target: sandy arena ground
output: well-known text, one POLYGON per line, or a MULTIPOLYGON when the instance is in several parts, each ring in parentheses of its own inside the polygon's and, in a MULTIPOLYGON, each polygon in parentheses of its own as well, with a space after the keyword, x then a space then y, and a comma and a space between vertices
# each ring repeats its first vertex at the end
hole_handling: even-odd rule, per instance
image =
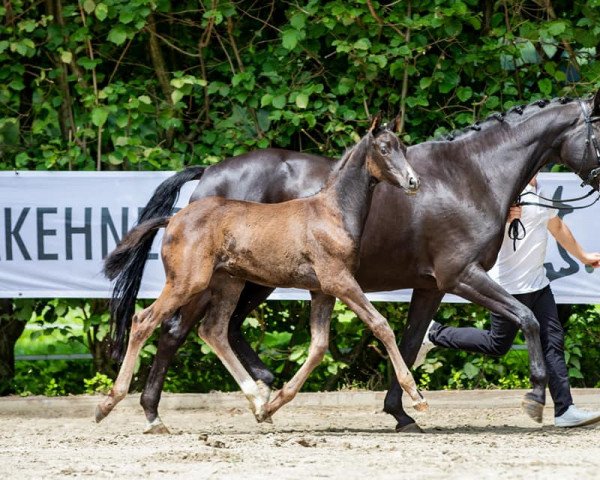
MULTIPOLYGON (((429 392, 430 412, 416 416, 425 434, 395 434, 393 418, 381 412, 383 392, 342 392, 319 394, 302 394, 276 414, 273 425, 257 424, 247 409, 244 399, 238 394, 165 395, 161 404, 163 421, 171 428, 171 435, 143 435, 145 420, 137 396, 130 396, 100 425, 93 422, 93 408, 98 399, 93 397, 0 399, 0 479, 103 478, 277 479, 341 478, 345 480, 385 478, 404 479, 572 479, 583 480, 600 478, 600 426, 566 430, 552 427, 552 408, 546 408, 544 426, 539 426, 524 416, 518 407, 523 391, 474 391, 468 392, 429 392)), ((575 402, 582 407, 600 409, 600 390, 574 390, 575 402)))

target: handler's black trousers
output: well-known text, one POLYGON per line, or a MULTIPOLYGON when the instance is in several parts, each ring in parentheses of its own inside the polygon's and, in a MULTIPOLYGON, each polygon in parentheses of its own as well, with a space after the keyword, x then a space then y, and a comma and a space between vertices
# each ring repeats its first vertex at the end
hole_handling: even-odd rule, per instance
MULTIPOLYGON (((571 395, 567 368, 564 355, 564 332, 558 317, 557 309, 551 289, 548 285, 543 289, 535 292, 513 295, 516 299, 532 310, 540 325, 540 336, 549 376, 549 388, 554 404, 555 416, 562 415, 573 402, 571 395)), ((491 312, 491 328, 487 330, 469 327, 461 328, 445 326, 435 322, 429 332, 429 338, 437 346, 463 350, 495 356, 502 356, 508 352, 518 331, 518 327, 508 320, 491 312)))

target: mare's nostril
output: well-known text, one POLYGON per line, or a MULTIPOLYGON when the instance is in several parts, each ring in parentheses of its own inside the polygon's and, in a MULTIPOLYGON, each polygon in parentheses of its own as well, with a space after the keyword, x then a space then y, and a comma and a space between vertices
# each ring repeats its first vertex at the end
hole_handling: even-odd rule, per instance
POLYGON ((416 189, 418 186, 418 182, 416 178, 412 176, 410 176, 409 179, 409 187, 412 189, 416 189))

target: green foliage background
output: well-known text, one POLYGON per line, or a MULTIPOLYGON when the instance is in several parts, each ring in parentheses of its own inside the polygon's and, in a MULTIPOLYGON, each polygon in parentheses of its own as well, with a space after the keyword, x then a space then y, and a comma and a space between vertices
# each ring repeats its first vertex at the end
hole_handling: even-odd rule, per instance
MULTIPOLYGON (((363 131, 369 114, 381 109, 388 117, 401 113, 406 142, 417 143, 444 131, 463 127, 490 113, 545 97, 585 95, 600 86, 600 64, 597 49, 600 33, 600 0, 573 1, 559 0, 415 0, 392 2, 334 0, 298 2, 123 0, 6 0, 0 8, 0 169, 77 170, 179 169, 188 164, 206 164, 253 149, 275 146, 336 156, 363 131)), ((48 346, 77 344, 94 354, 94 362, 63 365, 19 362, 14 391, 55 394, 105 388, 107 380, 95 373, 111 373, 113 367, 106 357, 106 305, 101 301, 56 300, 15 302, 17 317, 38 327, 25 333, 20 343, 26 351, 48 336, 48 346)), ((354 385, 384 388, 389 370, 378 345, 341 306, 336 311, 332 349, 306 388, 315 389, 354 385)), ((259 308, 247 323, 248 336, 264 358, 285 379, 302 359, 307 349, 307 329, 293 326, 306 323, 308 305, 296 302, 272 302, 259 308)), ((437 353, 421 371, 421 382, 433 388, 522 386, 527 374, 525 354, 517 350, 501 360, 484 359, 460 352, 437 353)), ((169 390, 201 391, 232 388, 230 377, 196 338, 183 349, 166 385, 169 390)), ((598 307, 576 307, 568 325, 569 363, 573 380, 588 386, 597 384, 598 307)), ((483 324, 487 314, 474 306, 445 305, 438 314, 444 322, 483 324)), ((380 304, 399 332, 406 315, 406 305, 380 304)), ((148 344, 139 373, 140 382, 154 346, 148 344)))

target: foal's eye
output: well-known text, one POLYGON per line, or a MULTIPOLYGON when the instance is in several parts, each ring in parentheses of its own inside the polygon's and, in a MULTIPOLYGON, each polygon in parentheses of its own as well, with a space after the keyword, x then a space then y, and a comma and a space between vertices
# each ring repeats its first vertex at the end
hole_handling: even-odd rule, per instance
POLYGON ((388 154, 388 150, 386 145, 380 144, 379 147, 380 153, 384 155, 386 155, 388 154))

